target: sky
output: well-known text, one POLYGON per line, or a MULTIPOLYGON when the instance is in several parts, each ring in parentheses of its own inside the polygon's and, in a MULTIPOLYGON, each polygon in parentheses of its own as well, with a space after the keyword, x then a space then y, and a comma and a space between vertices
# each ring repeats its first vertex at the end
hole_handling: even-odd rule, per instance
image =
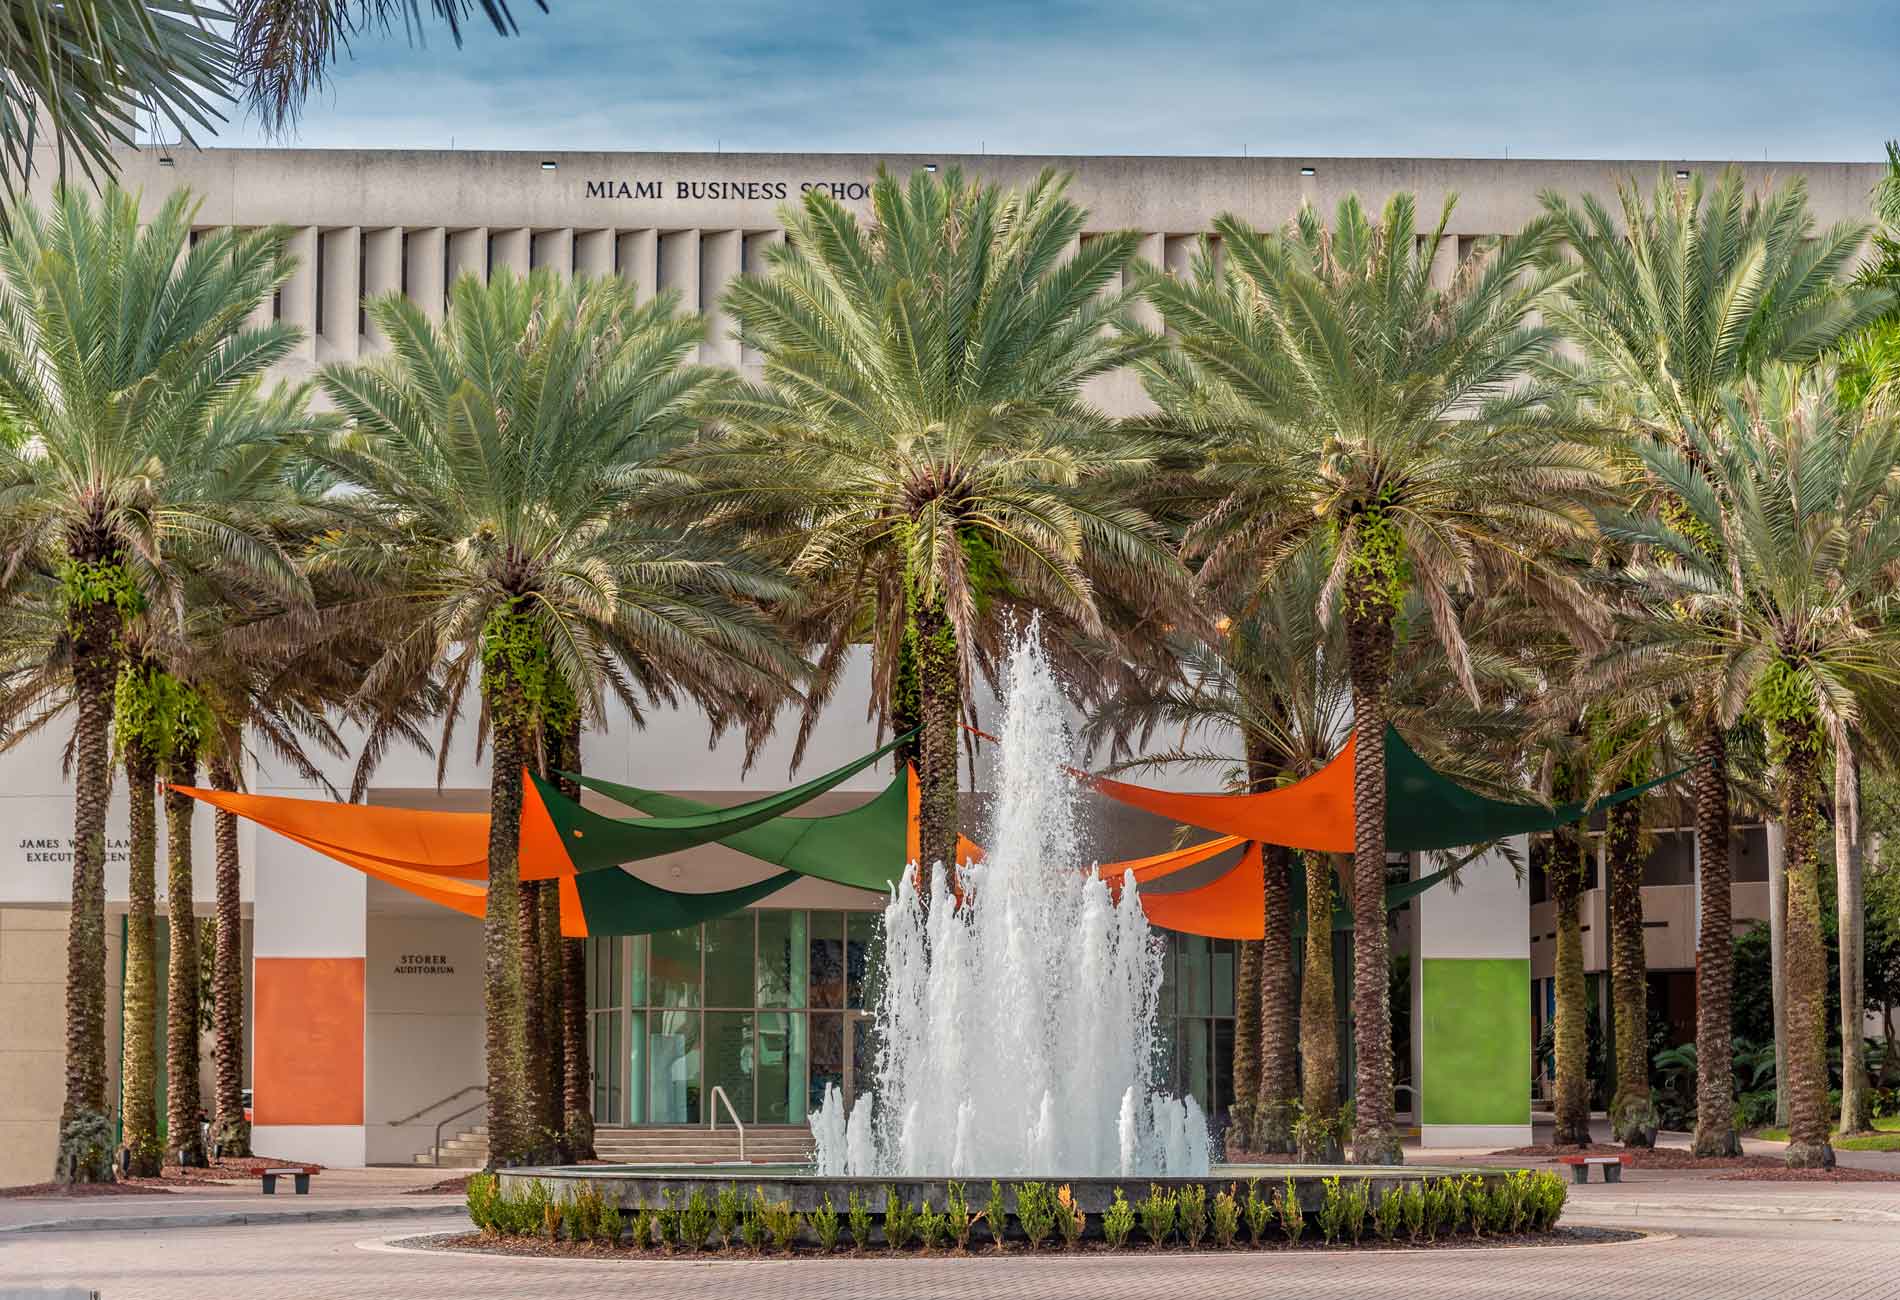
POLYGON ((363 33, 327 88, 310 101, 294 138, 272 141, 241 115, 210 145, 651 150, 1469 156, 1702 159, 1873 160, 1900 130, 1900 15, 1893 0, 1436 0, 1124 0, 671 0, 548 0, 550 13, 514 0, 521 35, 506 39, 477 28, 459 51, 440 27, 414 45, 400 31, 363 33))

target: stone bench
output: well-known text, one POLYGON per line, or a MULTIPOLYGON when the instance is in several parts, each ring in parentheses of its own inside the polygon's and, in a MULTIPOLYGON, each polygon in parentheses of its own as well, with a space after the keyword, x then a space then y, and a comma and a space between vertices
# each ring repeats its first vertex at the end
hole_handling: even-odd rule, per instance
POLYGON ((279 1177, 289 1177, 293 1179, 294 1194, 304 1195, 309 1193, 310 1179, 314 1171, 306 1166, 268 1167, 260 1171, 263 1195, 274 1195, 276 1190, 276 1182, 279 1177))
POLYGON ((1594 1166, 1602 1167, 1604 1183, 1620 1183, 1621 1169, 1632 1162, 1630 1155, 1570 1155, 1557 1158, 1559 1163, 1571 1166, 1574 1184, 1586 1184, 1589 1180, 1589 1169, 1594 1166))

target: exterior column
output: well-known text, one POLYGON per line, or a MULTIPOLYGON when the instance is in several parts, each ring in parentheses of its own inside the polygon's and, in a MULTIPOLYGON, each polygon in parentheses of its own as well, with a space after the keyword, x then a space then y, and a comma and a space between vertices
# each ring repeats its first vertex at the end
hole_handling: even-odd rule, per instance
POLYGON ((316 268, 319 231, 313 227, 301 227, 294 230, 289 239, 288 250, 296 265, 281 290, 281 319, 299 329, 303 335, 291 355, 309 363, 316 359, 316 268))
MULTIPOLYGON (((1416 897, 1417 937, 1413 949, 1413 1033, 1422 1147, 1504 1147, 1531 1143, 1529 889, 1502 853, 1492 852, 1463 867, 1458 891, 1442 884, 1416 897)), ((1521 861, 1528 859, 1528 837, 1520 835, 1510 841, 1521 861)), ((1414 855, 1414 878, 1434 869, 1414 855)))
POLYGON ((529 274, 531 258, 531 232, 523 228, 490 231, 489 265, 492 272, 505 267, 513 271, 518 277, 524 278, 529 274))
POLYGON ((317 286, 321 306, 316 358, 321 362, 355 359, 359 350, 359 312, 361 291, 360 230, 356 226, 322 232, 320 236, 322 249, 320 282, 317 286))
POLYGON ((440 321, 444 315, 446 286, 445 277, 447 266, 446 231, 438 226, 408 231, 404 252, 407 268, 407 295, 431 321, 440 321))
POLYGON ((743 255, 743 232, 735 230, 702 233, 700 242, 701 256, 700 295, 708 321, 706 342, 701 347, 701 362, 737 369, 740 363, 739 340, 732 336, 732 322, 720 308, 727 283, 740 273, 743 255))
POLYGON ((535 269, 548 268, 564 278, 574 274, 575 233, 570 227, 536 233, 532 236, 531 253, 531 266, 535 269))
POLYGON ((700 307, 700 232, 695 229, 659 233, 657 245, 655 288, 660 291, 671 291, 679 295, 678 309, 687 312, 698 311, 700 307))
MULTIPOLYGON (((365 1093, 366 877, 277 835, 260 835, 256 837, 253 966, 253 1148, 269 1156, 346 1168, 366 1164, 365 1093)), ((265 792, 312 798, 316 790, 290 789, 265 792)))
MULTIPOLYGON (((362 244, 364 290, 367 297, 374 297, 401 290, 403 283, 403 230, 397 226, 364 232, 362 244)), ((360 348, 365 352, 382 351, 388 344, 365 308, 364 315, 364 333, 360 348)))
POLYGON ((484 283, 488 277, 488 229, 483 227, 447 232, 447 255, 446 278, 451 291, 454 283, 466 274, 471 274, 484 283))
POLYGON ((643 305, 652 299, 659 287, 658 249, 659 245, 658 231, 645 229, 621 233, 616 236, 618 275, 635 283, 636 303, 643 305))
POLYGON ((615 249, 613 232, 606 230, 587 230, 573 233, 572 269, 574 276, 607 276, 613 274, 615 249))

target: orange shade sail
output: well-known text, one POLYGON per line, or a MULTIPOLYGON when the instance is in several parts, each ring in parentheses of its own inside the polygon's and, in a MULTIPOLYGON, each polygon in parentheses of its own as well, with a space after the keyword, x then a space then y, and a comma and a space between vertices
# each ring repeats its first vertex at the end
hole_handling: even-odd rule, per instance
POLYGON ((1101 864, 1097 868, 1097 875, 1109 885, 1112 895, 1118 898, 1126 872, 1133 871, 1138 886, 1144 886, 1233 850, 1245 842, 1242 837, 1230 835, 1200 844, 1147 857, 1101 864))
POLYGON ((1165 894, 1140 893, 1139 900, 1150 923, 1160 928, 1210 937, 1256 941, 1264 937, 1264 871, 1261 844, 1250 843, 1236 867, 1207 884, 1191 890, 1165 894))
POLYGON ((1350 738, 1342 750, 1316 773, 1292 785, 1245 795, 1182 793, 1152 789, 1098 777, 1087 778, 1091 788, 1106 796, 1165 818, 1238 837, 1312 851, 1350 853, 1354 848, 1353 795, 1355 741, 1350 738))

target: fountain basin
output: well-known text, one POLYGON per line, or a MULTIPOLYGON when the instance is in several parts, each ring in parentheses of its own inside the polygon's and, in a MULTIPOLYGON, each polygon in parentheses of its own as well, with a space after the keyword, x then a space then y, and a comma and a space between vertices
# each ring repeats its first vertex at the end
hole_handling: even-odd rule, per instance
MULTIPOLYGON (((816 1175, 809 1165, 728 1163, 724 1164, 625 1164, 519 1168, 499 1171, 503 1190, 518 1194, 538 1180, 554 1200, 567 1199, 590 1187, 628 1211, 640 1205, 657 1208, 670 1190, 682 1203, 698 1190, 710 1201, 729 1185, 748 1198, 760 1187, 771 1201, 787 1201, 801 1214, 820 1208, 827 1196, 841 1215, 855 1190, 881 1218, 888 1187, 913 1206, 927 1199, 935 1209, 944 1207, 949 1186, 959 1182, 973 1211, 988 1199, 991 1177, 906 1176, 866 1178, 816 1175)), ((1090 1233, 1100 1234, 1099 1216, 1112 1204, 1117 1187, 1131 1203, 1146 1196, 1150 1183, 1169 1190, 1196 1184, 1207 1188, 1210 1197, 1234 1184, 1243 1195, 1250 1180, 1259 1178, 1262 1196, 1281 1189, 1291 1176, 1303 1211, 1316 1213, 1324 1199, 1323 1179, 1366 1180, 1375 1203, 1385 1187, 1445 1176, 1479 1175, 1490 1186, 1515 1171, 1510 1167, 1408 1165, 1400 1166, 1235 1164, 1217 1166, 1208 1176, 1188 1178, 1051 1175, 1030 1179, 1015 1176, 998 1178, 1009 1210, 1016 1212, 1015 1184, 1028 1180, 1068 1186, 1077 1205, 1090 1216, 1090 1233)))

